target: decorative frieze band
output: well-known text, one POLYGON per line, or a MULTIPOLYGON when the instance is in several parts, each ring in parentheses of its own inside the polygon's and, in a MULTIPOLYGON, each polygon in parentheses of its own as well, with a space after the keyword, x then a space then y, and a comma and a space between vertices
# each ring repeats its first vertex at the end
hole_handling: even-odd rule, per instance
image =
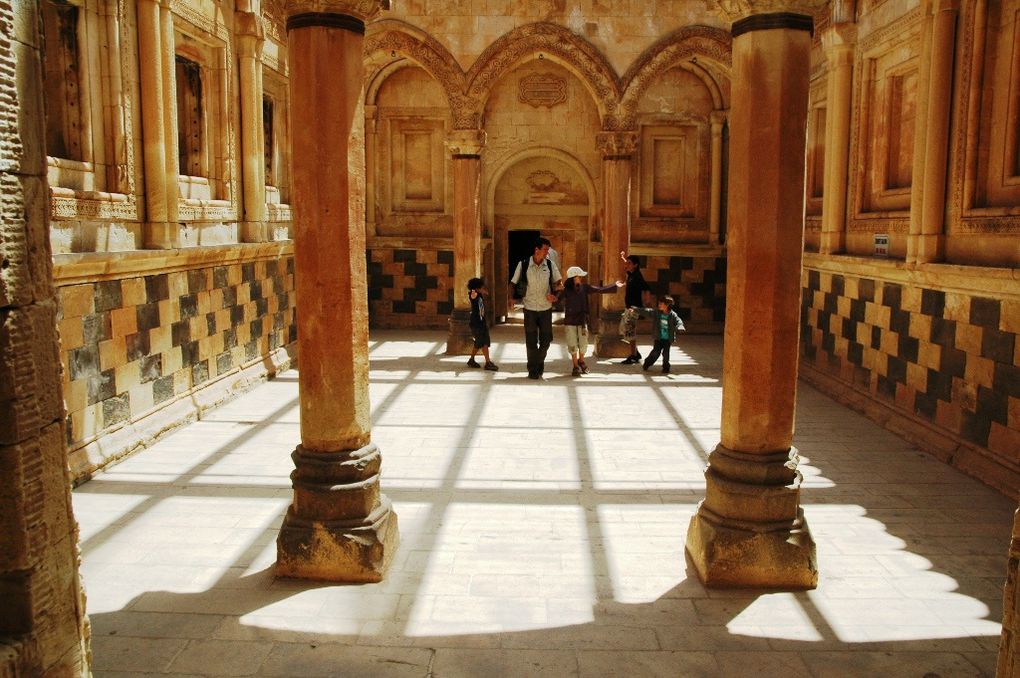
POLYGON ((361 35, 365 34, 365 25, 364 21, 348 15, 317 12, 309 12, 288 17, 286 27, 288 32, 296 29, 312 27, 338 28, 361 35))
POLYGON ((633 131, 614 131, 612 132, 601 132, 596 135, 596 144, 599 151, 604 159, 628 159, 637 148, 638 136, 637 132, 633 131))
POLYGON ((753 15, 737 21, 732 24, 731 33, 733 38, 755 31, 778 29, 801 30, 813 33, 813 18, 810 16, 784 12, 782 13, 760 14, 753 15))

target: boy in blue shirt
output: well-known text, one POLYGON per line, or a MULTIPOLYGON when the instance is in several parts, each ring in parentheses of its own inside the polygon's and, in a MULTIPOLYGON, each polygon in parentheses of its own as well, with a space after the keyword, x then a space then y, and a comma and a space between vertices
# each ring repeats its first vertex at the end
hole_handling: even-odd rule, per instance
POLYGON ((636 309, 639 314, 645 316, 652 316, 652 335, 654 342, 653 348, 643 363, 643 368, 646 372, 658 359, 661 353, 663 360, 662 374, 670 374, 669 352, 677 332, 685 331, 684 325, 680 317, 672 309, 675 300, 670 296, 663 296, 658 299, 657 308, 640 308, 636 309))

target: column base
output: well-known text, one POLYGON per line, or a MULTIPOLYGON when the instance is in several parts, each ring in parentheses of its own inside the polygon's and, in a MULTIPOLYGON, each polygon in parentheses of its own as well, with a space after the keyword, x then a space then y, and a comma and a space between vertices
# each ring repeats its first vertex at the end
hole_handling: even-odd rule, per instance
POLYGON ((609 311, 602 314, 599 320, 599 329, 595 344, 595 353, 600 359, 607 358, 625 358, 632 354, 632 345, 620 339, 619 326, 622 311, 609 311))
POLYGON ((454 309, 449 319, 449 326, 446 355, 469 355, 474 346, 472 333, 469 325, 470 311, 462 309, 454 309))
POLYGON ((686 549, 703 583, 710 587, 743 587, 777 589, 808 589, 816 587, 818 575, 814 543, 799 504, 800 473, 798 469, 799 457, 795 448, 773 453, 747 453, 729 449, 720 444, 711 452, 706 473, 706 497, 690 523, 686 549))
POLYGON ((703 584, 708 587, 729 588, 754 588, 796 590, 817 588, 818 578, 815 545, 803 517, 803 512, 799 511, 799 526, 793 529, 769 532, 762 532, 726 527, 707 515, 702 504, 690 523, 686 546, 686 550, 703 584))
POLYGON ((362 521, 306 521, 295 516, 292 508, 287 513, 277 541, 277 557, 275 572, 276 576, 328 581, 368 583, 381 581, 397 550, 399 539, 396 516, 387 498, 383 496, 377 509, 362 521))

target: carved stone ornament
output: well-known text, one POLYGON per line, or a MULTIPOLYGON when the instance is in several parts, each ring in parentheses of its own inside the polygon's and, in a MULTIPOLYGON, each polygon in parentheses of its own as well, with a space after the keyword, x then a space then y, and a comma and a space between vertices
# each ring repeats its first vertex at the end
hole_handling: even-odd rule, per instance
POLYGON ((536 108, 542 106, 551 108, 567 101, 567 83, 565 78, 549 73, 534 73, 521 78, 518 84, 518 100, 536 108))
POLYGON ((597 148, 604 157, 618 157, 629 156, 637 149, 638 136, 637 132, 631 131, 615 131, 611 132, 601 132, 597 134, 596 139, 597 148))
POLYGON ((451 155, 479 155, 485 146, 486 140, 486 134, 485 130, 479 129, 461 129, 451 131, 448 136, 445 142, 447 149, 451 155))
POLYGON ((829 0, 708 0, 707 4, 709 9, 725 19, 733 22, 757 14, 772 14, 789 13, 813 16, 815 12, 827 6, 829 0))
POLYGON ((367 21, 376 15, 381 10, 388 10, 390 5, 389 0, 287 0, 285 7, 286 16, 290 17, 302 14, 335 14, 353 17, 362 21, 367 21))

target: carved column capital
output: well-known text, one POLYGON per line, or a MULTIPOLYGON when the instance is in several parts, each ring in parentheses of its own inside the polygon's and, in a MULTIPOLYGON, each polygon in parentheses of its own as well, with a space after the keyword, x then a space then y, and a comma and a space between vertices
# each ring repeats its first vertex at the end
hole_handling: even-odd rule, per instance
POLYGON ((605 159, 621 158, 628 157, 636 150, 638 138, 637 132, 633 131, 603 131, 596 134, 596 144, 599 151, 605 159))
POLYGON ((822 46, 827 58, 839 57, 847 53, 852 53, 856 45, 857 39, 857 24, 843 23, 832 25, 821 33, 821 39, 822 46))
POLYGON ((320 25, 333 26, 335 22, 330 22, 324 17, 337 16, 351 17, 362 24, 360 32, 364 32, 363 23, 377 15, 379 11, 389 9, 390 4, 389 0, 286 0, 285 5, 285 13, 288 20, 288 31, 292 26, 292 20, 298 17, 304 17, 302 25, 320 25), (317 16, 323 21, 316 23, 310 19, 317 16))
POLYGON ((828 4, 828 0, 708 0, 708 8, 725 19, 734 22, 755 15, 793 13, 791 14, 811 15, 828 4))
POLYGON ((450 132, 445 142, 446 147, 449 153, 454 156, 479 156, 484 148, 486 141, 486 134, 485 130, 479 129, 458 129, 450 132))
POLYGON ((730 113, 726 110, 713 110, 710 114, 710 124, 714 134, 718 128, 719 132, 727 121, 730 113))
POLYGON ((237 11, 235 15, 235 33, 240 56, 247 57, 258 55, 264 43, 265 37, 264 19, 259 15, 253 12, 237 11))

